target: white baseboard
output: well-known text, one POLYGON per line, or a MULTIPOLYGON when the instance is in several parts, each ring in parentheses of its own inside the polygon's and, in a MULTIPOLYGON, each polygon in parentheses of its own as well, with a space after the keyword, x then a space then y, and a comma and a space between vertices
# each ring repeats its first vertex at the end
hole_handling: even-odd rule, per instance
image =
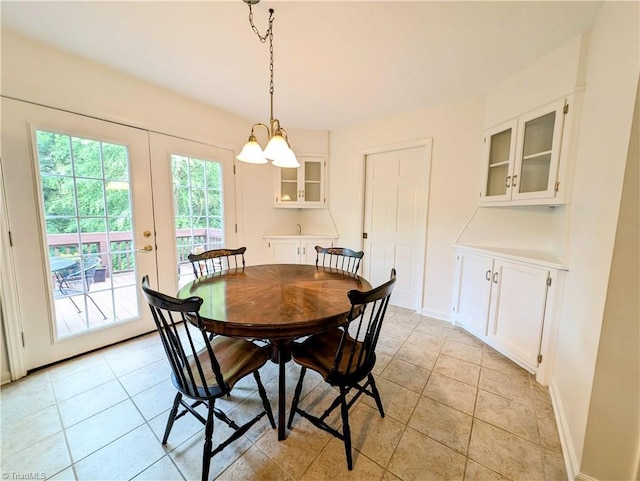
POLYGON ((420 311, 422 315, 440 320, 447 322, 452 322, 452 316, 449 314, 438 311, 434 311, 429 309, 424 308, 420 311))
POLYGON ((562 449, 568 480, 571 481, 580 479, 583 481, 597 481, 589 477, 579 473, 580 467, 570 435, 564 409, 562 403, 556 384, 555 376, 549 385, 549 391, 554 411, 557 427, 562 449))
POLYGON ((597 479, 582 473, 578 473, 576 477, 575 476, 575 481, 598 481, 597 479))

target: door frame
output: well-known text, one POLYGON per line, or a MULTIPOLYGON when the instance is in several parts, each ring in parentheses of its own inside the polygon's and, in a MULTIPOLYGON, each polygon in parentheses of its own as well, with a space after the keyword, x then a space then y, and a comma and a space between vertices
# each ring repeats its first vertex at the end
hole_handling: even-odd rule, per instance
MULTIPOLYGON (((427 238, 429 211, 430 184, 432 160, 433 138, 422 138, 374 147, 362 151, 362 173, 363 177, 362 188, 362 218, 361 233, 365 231, 367 200, 366 196, 367 188, 366 182, 367 156, 376 154, 408 149, 424 147, 426 152, 426 172, 425 187, 426 185, 424 212, 424 222, 422 231, 418 237, 421 259, 421 272, 418 279, 419 283, 419 291, 414 308, 415 312, 422 313, 426 272, 426 265, 427 257, 426 253, 427 245, 427 238)), ((364 264, 362 268, 363 275, 367 270, 369 261, 368 262, 366 254, 363 258, 364 264)), ((361 234, 362 247, 364 251, 365 242, 361 234)))

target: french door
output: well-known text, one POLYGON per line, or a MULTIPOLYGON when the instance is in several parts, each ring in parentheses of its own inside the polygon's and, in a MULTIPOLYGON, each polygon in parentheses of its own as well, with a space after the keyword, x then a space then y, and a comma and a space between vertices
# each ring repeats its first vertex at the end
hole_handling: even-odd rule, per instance
POLYGON ((154 325, 139 288, 141 276, 149 275, 151 284, 166 292, 176 292, 181 264, 178 240, 187 237, 187 249, 194 249, 195 234, 216 232, 221 244, 228 236, 225 221, 235 227, 231 152, 134 128, 8 99, 2 99, 2 162, 8 222, 13 246, 9 249, 14 271, 16 307, 7 321, 21 334, 23 372, 153 330, 154 325), (182 215, 191 202, 200 202, 202 210, 188 216, 182 215), (222 189, 222 177, 229 180, 227 189, 222 189), (174 208, 178 199, 183 199, 181 206, 174 208))

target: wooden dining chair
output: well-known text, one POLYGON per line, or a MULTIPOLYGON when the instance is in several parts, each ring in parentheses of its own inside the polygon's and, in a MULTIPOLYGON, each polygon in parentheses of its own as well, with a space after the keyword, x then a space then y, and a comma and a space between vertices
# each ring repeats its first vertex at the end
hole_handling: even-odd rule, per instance
POLYGON ((198 254, 189 254, 188 258, 192 265, 196 278, 218 272, 240 267, 245 268, 245 260, 244 255, 246 251, 246 247, 241 247, 237 249, 214 249, 198 254))
POLYGON ((150 289, 148 275, 142 278, 142 291, 149 305, 172 372, 172 381, 177 390, 161 444, 166 444, 175 420, 189 412, 205 425, 205 439, 203 451, 202 480, 208 479, 211 458, 243 435, 266 414, 272 427, 276 427, 270 404, 258 371, 269 359, 269 351, 247 341, 218 335, 211 339, 204 327, 199 311, 203 301, 200 297, 178 299, 150 289), (253 374, 263 406, 263 410, 240 427, 221 410, 215 407, 216 400, 230 394, 235 384, 249 374, 253 374), (225 440, 213 447, 214 416, 233 429, 233 433, 225 440), (207 409, 206 419, 195 409, 200 405, 205 405, 207 409))
POLYGON ((350 428, 348 414, 350 408, 363 393, 373 398, 382 417, 385 415, 381 399, 372 374, 376 359, 375 351, 383 321, 396 279, 396 271, 392 268, 390 280, 380 286, 368 291, 350 290, 347 295, 352 304, 344 329, 336 329, 311 336, 300 344, 294 344, 292 351, 292 359, 301 366, 300 376, 296 386, 287 426, 291 429, 295 413, 299 414, 317 427, 344 441, 348 470, 353 469, 350 428), (299 403, 304 377, 307 369, 311 369, 319 373, 327 384, 339 388, 339 393, 327 409, 319 417, 300 408, 299 403), (329 425, 326 421, 328 417, 337 407, 341 408, 342 427, 341 431, 329 425), (352 389, 357 391, 348 402, 347 397, 352 389))
POLYGON ((319 246, 314 246, 317 253, 316 262, 316 266, 325 266, 357 274, 360 266, 361 259, 363 258, 364 252, 362 251, 354 251, 348 248, 336 247, 331 247, 327 248, 319 246))

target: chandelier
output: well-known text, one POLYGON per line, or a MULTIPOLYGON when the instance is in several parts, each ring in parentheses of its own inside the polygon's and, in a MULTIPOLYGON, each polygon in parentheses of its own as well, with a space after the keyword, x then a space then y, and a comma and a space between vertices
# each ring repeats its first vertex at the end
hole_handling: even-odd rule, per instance
POLYGON ((274 10, 269 8, 268 28, 264 35, 260 34, 253 21, 252 5, 257 3, 261 0, 243 0, 249 6, 249 23, 262 44, 269 40, 270 64, 270 118, 269 125, 262 123, 257 123, 252 126, 249 139, 237 157, 240 161, 256 164, 263 164, 271 160, 276 167, 295 168, 301 166, 289 145, 286 132, 281 126, 279 120, 274 118, 273 113, 274 83, 273 40, 273 30, 274 10), (269 141, 264 151, 258 143, 255 134, 256 127, 263 127, 267 130, 269 141))

